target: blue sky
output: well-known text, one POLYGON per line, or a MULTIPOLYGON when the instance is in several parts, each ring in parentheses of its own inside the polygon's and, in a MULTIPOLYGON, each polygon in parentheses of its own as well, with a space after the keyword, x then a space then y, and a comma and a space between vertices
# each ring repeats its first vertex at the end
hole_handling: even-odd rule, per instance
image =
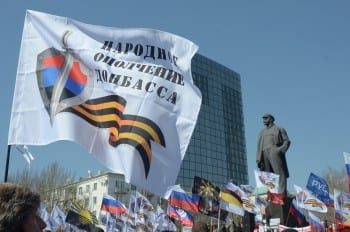
MULTIPOLYGON (((298 1, 281 1, 277 0, 255 1, 184 1, 133 1, 54 1, 30 0, 22 1, 14 0, 2 2, 0 49, 2 53, 0 57, 2 74, 0 89, 1 96, 0 101, 1 110, 0 131, 0 180, 4 180, 8 129, 21 38, 25 14, 25 10, 29 9, 72 18, 87 23, 115 27, 132 27, 153 28, 177 34, 191 40, 199 46, 199 53, 217 61, 240 74, 241 78, 246 141, 250 184, 254 186, 255 154, 258 134, 263 127, 261 116, 268 111, 275 116, 277 124, 286 128, 292 143, 287 155, 290 172, 289 189, 293 191, 293 184, 305 187, 310 172, 320 175, 329 168, 344 169, 343 151, 350 152, 350 109, 349 104, 350 92, 350 1, 345 0, 331 1, 320 0, 298 1)), ((63 167, 74 171, 77 176, 87 176, 87 171, 107 170, 90 155, 76 144, 62 141, 47 146, 29 147, 35 158, 30 168, 34 171, 56 161, 63 167)), ((9 173, 13 173, 26 167, 27 163, 17 151, 12 148, 9 173)))

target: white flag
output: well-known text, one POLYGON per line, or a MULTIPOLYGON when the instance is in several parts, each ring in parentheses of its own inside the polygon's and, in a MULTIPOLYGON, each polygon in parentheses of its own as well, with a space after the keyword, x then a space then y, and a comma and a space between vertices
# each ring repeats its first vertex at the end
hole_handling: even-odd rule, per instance
POLYGON ((48 231, 54 230, 59 227, 59 225, 56 221, 48 212, 44 203, 40 203, 39 212, 41 218, 46 224, 45 230, 50 230, 48 231))
POLYGON ((337 210, 342 213, 348 215, 350 215, 350 194, 337 189, 334 189, 334 209, 337 210))
POLYGON ((256 184, 258 188, 263 187, 267 187, 269 192, 274 193, 279 193, 279 175, 274 173, 261 171, 257 170, 253 170, 255 171, 255 176, 256 184))
POLYGON ((198 48, 194 43, 177 35, 152 29, 126 29, 106 27, 86 24, 69 18, 28 10, 26 14, 21 45, 11 117, 9 132, 8 144, 44 145, 60 140, 70 140, 79 144, 111 170, 125 175, 125 181, 163 196, 168 186, 174 185, 194 128, 201 105, 201 94, 198 88, 194 85, 191 74, 191 61, 198 48))
POLYGON ((294 185, 294 187, 296 191, 296 198, 297 206, 301 208, 303 208, 307 210, 319 212, 324 213, 328 212, 327 211, 327 206, 321 201, 314 196, 313 197, 312 193, 307 190, 305 190, 300 187, 296 185, 294 185))
POLYGON ((59 208, 56 204, 52 210, 51 215, 52 217, 55 221, 62 229, 66 228, 66 224, 65 222, 66 216, 60 208, 59 208))
POLYGON ((30 162, 34 160, 34 159, 33 155, 30 153, 28 147, 25 145, 17 145, 15 146, 18 151, 22 154, 24 158, 27 162, 29 166, 32 163, 30 162))
POLYGON ((156 217, 156 222, 158 225, 157 229, 158 229, 161 231, 177 231, 177 229, 176 225, 172 222, 170 218, 163 210, 159 205, 157 205, 156 209, 156 213, 157 219, 156 217))

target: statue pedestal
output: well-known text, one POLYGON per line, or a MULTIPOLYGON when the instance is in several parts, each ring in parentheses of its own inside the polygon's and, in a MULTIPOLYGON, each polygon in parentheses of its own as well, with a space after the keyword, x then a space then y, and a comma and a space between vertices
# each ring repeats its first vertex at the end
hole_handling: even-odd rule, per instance
POLYGON ((276 204, 270 203, 269 204, 266 208, 266 218, 267 222, 272 218, 279 218, 280 220, 280 224, 284 225, 285 218, 284 217, 284 207, 285 206, 276 204))

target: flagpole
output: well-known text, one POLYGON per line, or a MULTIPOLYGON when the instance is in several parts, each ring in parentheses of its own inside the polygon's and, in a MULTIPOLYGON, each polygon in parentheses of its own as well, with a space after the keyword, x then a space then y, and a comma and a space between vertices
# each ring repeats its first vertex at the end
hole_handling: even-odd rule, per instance
POLYGON ((4 182, 7 182, 8 177, 8 173, 9 165, 10 157, 11 145, 8 145, 7 154, 6 163, 5 174, 4 178, 4 182))
MULTIPOLYGON (((287 227, 288 223, 290 214, 290 205, 289 207, 288 214, 286 219, 286 223, 285 223, 287 227)), ((298 222, 298 224, 299 224, 299 223, 298 222)))
POLYGON ((218 230, 216 231, 220 231, 220 214, 221 210, 219 206, 218 219, 218 230))

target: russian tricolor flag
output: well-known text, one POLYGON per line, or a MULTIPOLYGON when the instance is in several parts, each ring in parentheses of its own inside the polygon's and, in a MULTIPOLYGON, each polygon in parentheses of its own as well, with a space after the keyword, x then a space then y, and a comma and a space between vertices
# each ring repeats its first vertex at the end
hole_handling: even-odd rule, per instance
POLYGON ((302 225, 304 220, 305 220, 305 217, 303 213, 299 210, 298 209, 295 204, 296 203, 294 199, 290 205, 290 213, 297 221, 299 225, 302 225))
POLYGON ((325 230, 324 226, 320 220, 320 219, 310 212, 309 213, 309 223, 311 227, 312 231, 317 232, 325 232, 325 230))
POLYGON ((199 196, 195 194, 191 197, 186 194, 187 193, 176 191, 172 191, 169 198, 169 205, 174 206, 175 206, 184 210, 196 212, 199 212, 198 206, 200 197, 199 196))
POLYGON ((184 210, 170 205, 168 205, 168 208, 167 213, 170 217, 175 219, 176 220, 180 221, 181 225, 184 226, 192 227, 194 223, 194 219, 193 216, 184 210))
POLYGON ((123 204, 114 198, 109 195, 105 194, 103 197, 101 207, 101 211, 105 211, 114 214, 120 214, 125 213, 127 209, 124 204, 123 204))
POLYGON ((168 205, 167 213, 169 217, 174 218, 176 220, 180 220, 180 217, 176 211, 176 208, 174 206, 168 205))

